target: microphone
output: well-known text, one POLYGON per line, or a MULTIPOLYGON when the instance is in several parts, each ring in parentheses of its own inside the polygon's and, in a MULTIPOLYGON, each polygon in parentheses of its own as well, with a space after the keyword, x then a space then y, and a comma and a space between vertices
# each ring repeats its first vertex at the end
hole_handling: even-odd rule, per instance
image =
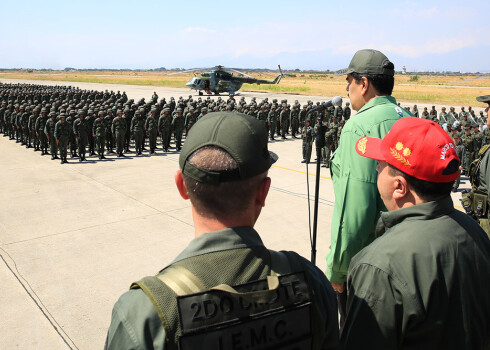
POLYGON ((333 106, 340 106, 342 103, 342 99, 340 96, 336 96, 329 101, 322 104, 316 107, 309 110, 308 113, 309 114, 316 111, 322 111, 327 108, 333 106))

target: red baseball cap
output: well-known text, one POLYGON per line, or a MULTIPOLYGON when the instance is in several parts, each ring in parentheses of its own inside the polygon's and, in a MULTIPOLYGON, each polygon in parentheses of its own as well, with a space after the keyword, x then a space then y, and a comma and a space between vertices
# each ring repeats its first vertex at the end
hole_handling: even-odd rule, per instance
POLYGON ((459 170, 448 174, 446 169, 451 161, 455 160, 460 161, 457 155, 455 146, 450 136, 436 123, 430 120, 411 117, 404 117, 397 121, 383 139, 368 137, 363 137, 358 140, 355 147, 358 154, 365 157, 386 162, 405 173, 418 179, 436 183, 447 183, 456 180, 459 175, 459 170))

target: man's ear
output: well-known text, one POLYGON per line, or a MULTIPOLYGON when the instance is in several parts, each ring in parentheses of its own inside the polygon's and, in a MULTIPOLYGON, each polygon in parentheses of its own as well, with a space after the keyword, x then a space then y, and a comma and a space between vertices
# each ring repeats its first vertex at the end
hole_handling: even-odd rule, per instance
POLYGON ((256 197, 256 203, 260 205, 260 207, 264 207, 265 205, 265 201, 269 191, 271 183, 271 178, 269 177, 265 177, 259 186, 256 197))
POLYGON ((409 186, 407 180, 402 176, 399 175, 394 177, 393 182, 394 191, 393 192, 393 198, 396 200, 400 200, 404 198, 409 192, 409 186))
POLYGON ((362 85, 360 93, 364 96, 368 91, 368 89, 370 84, 369 80, 365 77, 362 77, 360 83, 362 85))
POLYGON ((186 200, 189 199, 188 193, 185 184, 182 174, 181 170, 177 170, 174 177, 177 188, 182 198, 186 200))

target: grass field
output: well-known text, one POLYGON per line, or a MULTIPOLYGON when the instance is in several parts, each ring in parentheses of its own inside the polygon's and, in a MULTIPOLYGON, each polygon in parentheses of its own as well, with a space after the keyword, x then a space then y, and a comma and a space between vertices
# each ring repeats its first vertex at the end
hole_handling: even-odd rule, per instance
MULTIPOLYGON (((463 105, 468 106, 486 107, 476 101, 475 96, 490 94, 490 75, 400 75, 395 76, 395 86, 393 94, 399 101, 414 103, 428 103, 459 106, 463 105)), ((177 87, 183 87, 193 73, 167 75, 171 72, 137 71, 75 71, 71 72, 57 71, 35 71, 31 72, 23 71, 0 71, 0 78, 9 78, 64 81, 124 84, 177 87)), ((340 76, 319 72, 292 72, 294 76, 283 78, 279 85, 266 85, 244 84, 242 91, 266 91, 278 93, 291 93, 318 96, 347 96, 346 89, 345 76, 340 76)), ((247 72, 255 78, 271 80, 278 74, 274 72, 247 72)))

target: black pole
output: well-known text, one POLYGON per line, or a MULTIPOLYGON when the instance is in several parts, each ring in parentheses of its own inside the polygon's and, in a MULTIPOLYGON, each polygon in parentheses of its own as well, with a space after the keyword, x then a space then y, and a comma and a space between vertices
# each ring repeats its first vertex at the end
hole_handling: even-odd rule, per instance
POLYGON ((313 232, 312 245, 311 258, 311 262, 315 265, 316 257, 316 239, 317 235, 318 213, 319 189, 320 172, 321 164, 321 149, 326 145, 325 138, 325 127, 323 124, 322 115, 320 112, 317 119, 316 130, 316 138, 315 142, 316 146, 316 152, 317 156, 316 161, 316 171, 315 192, 314 211, 313 232))

